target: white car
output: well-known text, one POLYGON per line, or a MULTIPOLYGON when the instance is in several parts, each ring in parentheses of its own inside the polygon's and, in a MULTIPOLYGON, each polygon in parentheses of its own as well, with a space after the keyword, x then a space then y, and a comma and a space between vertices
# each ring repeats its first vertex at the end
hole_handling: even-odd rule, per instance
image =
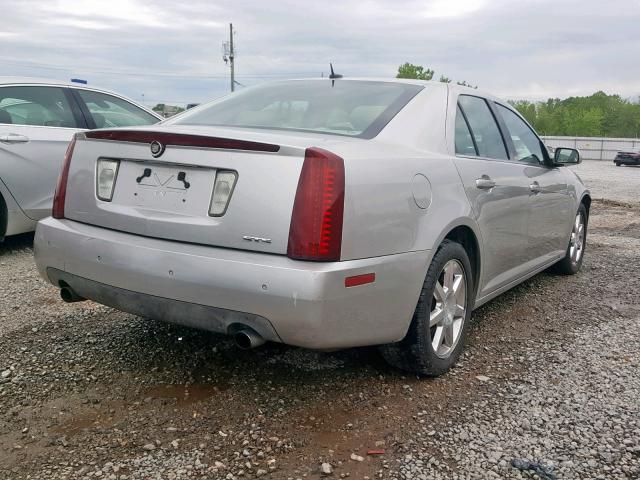
POLYGON ((68 143, 76 132, 98 128, 124 127, 154 124, 163 119, 158 114, 132 101, 114 93, 90 88, 77 84, 28 78, 0 77, 0 242, 6 236, 33 231, 38 220, 50 215, 56 181, 68 143))

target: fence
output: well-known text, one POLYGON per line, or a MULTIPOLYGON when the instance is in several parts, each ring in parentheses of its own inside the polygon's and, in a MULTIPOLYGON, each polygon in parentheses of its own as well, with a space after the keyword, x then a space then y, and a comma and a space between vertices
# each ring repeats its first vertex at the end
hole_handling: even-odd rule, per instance
POLYGON ((640 149, 640 139, 624 138, 584 137, 544 136, 543 136, 542 138, 545 144, 554 148, 559 147, 567 147, 576 148, 580 151, 582 159, 593 160, 601 160, 612 161, 615 157, 618 151, 627 151, 638 152, 640 149))

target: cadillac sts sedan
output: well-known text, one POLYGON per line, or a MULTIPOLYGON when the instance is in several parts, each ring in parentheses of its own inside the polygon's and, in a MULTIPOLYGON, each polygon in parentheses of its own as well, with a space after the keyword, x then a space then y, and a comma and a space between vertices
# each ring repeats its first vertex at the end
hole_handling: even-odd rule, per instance
POLYGON ((249 348, 271 341, 320 350, 379 344, 383 356, 394 366, 424 375, 442 375, 461 354, 472 310, 550 266, 564 275, 578 272, 583 261, 591 196, 580 180, 566 165, 580 162, 578 150, 557 148, 552 159, 538 135, 509 104, 480 91, 454 85, 409 80, 319 79, 274 82, 242 90, 156 126, 99 130, 76 134, 67 151, 54 200, 53 215, 37 224, 35 258, 42 276, 58 288, 64 301, 92 300, 133 314, 232 335, 239 346, 249 348))

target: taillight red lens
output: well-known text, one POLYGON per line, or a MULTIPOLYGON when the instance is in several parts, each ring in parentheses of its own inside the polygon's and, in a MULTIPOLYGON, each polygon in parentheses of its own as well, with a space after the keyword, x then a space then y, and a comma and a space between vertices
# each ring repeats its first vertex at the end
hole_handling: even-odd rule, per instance
POLYGON ((76 142, 76 136, 74 135, 67 148, 64 159, 62 169, 59 175, 54 197, 52 213, 53 218, 59 219, 63 219, 65 214, 65 205, 68 177, 70 164, 76 142))
POLYGON ((341 253, 345 184, 343 159, 328 151, 315 147, 306 149, 304 162, 299 180, 291 219, 287 255, 292 259, 317 261, 339 261, 341 253))

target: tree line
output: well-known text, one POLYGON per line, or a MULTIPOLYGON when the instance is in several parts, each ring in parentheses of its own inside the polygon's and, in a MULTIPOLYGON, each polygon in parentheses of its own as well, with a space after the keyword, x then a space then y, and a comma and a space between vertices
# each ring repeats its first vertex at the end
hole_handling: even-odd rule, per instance
MULTIPOLYGON (((555 98, 542 102, 533 102, 526 100, 509 101, 533 127, 540 135, 559 136, 610 137, 633 138, 640 138, 640 103, 625 99, 616 94, 611 95, 599 91, 589 96, 581 97, 571 97, 564 99, 555 98)), ((397 78, 409 78, 425 80, 432 80, 435 74, 434 70, 422 66, 405 63, 398 68, 397 78)), ((441 74, 440 81, 450 83, 451 79, 441 74)), ((456 82, 460 85, 471 86, 466 81, 456 82)))

